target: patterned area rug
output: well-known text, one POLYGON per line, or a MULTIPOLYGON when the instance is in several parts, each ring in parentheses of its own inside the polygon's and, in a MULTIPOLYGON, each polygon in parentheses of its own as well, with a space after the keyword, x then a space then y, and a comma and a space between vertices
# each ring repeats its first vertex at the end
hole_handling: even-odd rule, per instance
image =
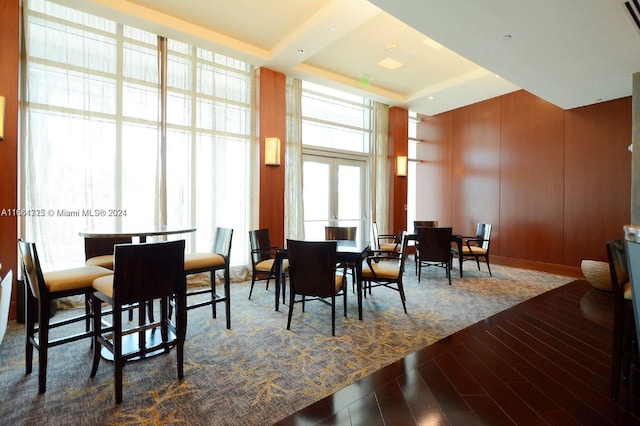
MULTIPOLYGON (((47 393, 37 395, 37 353, 34 357, 34 372, 26 377, 24 373, 24 326, 12 321, 0 349, 0 418, 3 424, 100 424, 123 425, 169 424, 210 425, 268 425, 368 375, 376 370, 463 328, 525 300, 569 282, 574 278, 494 265, 492 277, 467 265, 464 279, 460 279, 454 269, 453 285, 449 286, 442 269, 429 267, 418 284, 413 268, 413 263, 409 262, 405 274, 408 315, 403 312, 399 294, 385 288, 377 288, 363 301, 363 321, 358 321, 356 294, 348 293, 348 318, 342 317, 342 299, 337 302, 336 337, 331 336, 330 308, 318 302, 307 303, 305 314, 296 304, 290 332, 286 330, 288 305, 275 312, 273 285, 265 292, 264 281, 256 284, 252 300, 248 300, 249 282, 232 284, 232 329, 226 331, 222 305, 217 319, 212 319, 209 306, 189 311, 184 380, 177 382, 175 351, 146 360, 127 364, 124 373, 124 403, 114 404, 112 363, 102 360, 96 377, 90 380, 91 354, 87 340, 51 348, 49 355, 47 393)), ((63 310, 55 318, 70 314, 63 310)))

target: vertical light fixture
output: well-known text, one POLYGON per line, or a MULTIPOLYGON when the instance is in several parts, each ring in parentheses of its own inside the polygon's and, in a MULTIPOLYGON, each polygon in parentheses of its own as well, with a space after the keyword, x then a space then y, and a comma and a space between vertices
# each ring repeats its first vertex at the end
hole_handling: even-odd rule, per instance
POLYGON ((277 137, 266 137, 265 140, 265 165, 270 166, 280 166, 280 139, 277 137))
POLYGON ((0 96, 0 140, 4 140, 4 130, 5 116, 5 112, 6 100, 4 96, 0 96))
POLYGON ((397 156, 396 161, 396 175, 399 177, 406 177, 407 175, 408 164, 408 160, 407 156, 397 156))

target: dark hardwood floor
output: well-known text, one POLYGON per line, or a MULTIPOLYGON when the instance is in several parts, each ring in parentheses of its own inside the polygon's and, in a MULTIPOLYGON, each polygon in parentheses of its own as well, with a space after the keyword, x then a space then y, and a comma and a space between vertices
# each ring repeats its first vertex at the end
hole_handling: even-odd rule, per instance
POLYGON ((613 300, 610 294, 593 289, 587 282, 579 280, 530 300, 465 329, 402 359, 280 421, 277 425, 413 425, 475 425, 542 425, 546 424, 575 425, 640 424, 640 402, 630 395, 628 383, 623 381, 619 404, 610 400, 610 371, 612 334, 613 300))

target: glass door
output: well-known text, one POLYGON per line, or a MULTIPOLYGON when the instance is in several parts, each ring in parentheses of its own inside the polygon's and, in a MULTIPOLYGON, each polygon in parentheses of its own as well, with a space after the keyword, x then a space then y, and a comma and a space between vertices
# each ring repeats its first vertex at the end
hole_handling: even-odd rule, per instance
POLYGON ((368 235, 369 230, 366 226, 366 197, 364 189, 366 162, 362 160, 326 157, 319 155, 303 155, 303 198, 305 225, 305 238, 311 240, 324 240, 324 226, 354 226, 358 227, 357 240, 363 240, 363 235, 368 235))

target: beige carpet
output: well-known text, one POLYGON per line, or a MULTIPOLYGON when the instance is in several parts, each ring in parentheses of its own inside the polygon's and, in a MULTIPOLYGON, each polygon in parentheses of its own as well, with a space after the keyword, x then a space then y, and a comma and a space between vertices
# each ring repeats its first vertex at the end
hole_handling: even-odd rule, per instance
MULTIPOLYGON (((34 361, 34 372, 27 377, 24 373, 24 326, 11 321, 0 351, 0 418, 2 424, 103 424, 126 425, 157 424, 220 425, 268 425, 400 358, 467 326, 534 296, 569 282, 572 278, 494 265, 492 277, 465 264, 465 279, 460 279, 454 269, 453 285, 449 286, 442 269, 423 270, 422 282, 418 284, 411 264, 405 273, 408 315, 403 312, 398 293, 384 288, 376 288, 363 302, 364 321, 357 320, 356 294, 349 293, 348 318, 337 316, 335 337, 331 336, 330 307, 317 302, 308 304, 305 314, 297 304, 290 332, 286 330, 287 305, 275 313, 273 287, 265 291, 263 282, 257 284, 251 301, 247 300, 250 283, 232 284, 232 330, 226 330, 224 316, 212 320, 208 307, 190 311, 185 359, 185 379, 176 381, 175 353, 128 364, 125 369, 124 402, 118 406, 113 403, 113 370, 110 362, 102 361, 96 378, 90 379, 91 354, 88 340, 57 347, 50 350, 47 391, 44 395, 37 395, 37 354, 34 361)), ((342 313, 340 300, 336 312, 342 313)))

